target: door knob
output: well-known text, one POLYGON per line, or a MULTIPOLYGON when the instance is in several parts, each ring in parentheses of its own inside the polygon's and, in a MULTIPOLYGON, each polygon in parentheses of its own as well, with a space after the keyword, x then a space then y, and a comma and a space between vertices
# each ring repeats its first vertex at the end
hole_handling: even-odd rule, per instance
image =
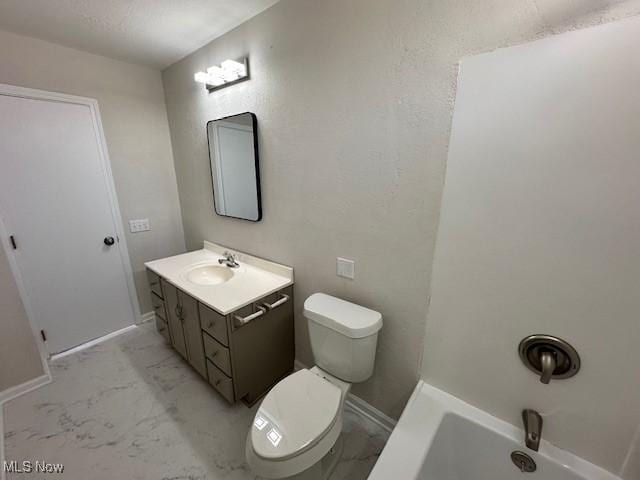
POLYGON ((106 237, 105 237, 103 241, 105 245, 110 246, 114 245, 115 241, 114 237, 110 236, 106 237))

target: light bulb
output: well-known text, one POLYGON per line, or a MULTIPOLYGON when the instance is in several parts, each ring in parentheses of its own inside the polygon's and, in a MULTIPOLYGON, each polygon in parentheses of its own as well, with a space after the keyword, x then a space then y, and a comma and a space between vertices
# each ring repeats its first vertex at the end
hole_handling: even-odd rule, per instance
POLYGON ((221 63, 222 69, 230 75, 233 75, 235 79, 246 76, 246 68, 245 64, 232 60, 228 59, 221 63))
POLYGON ((207 73, 201 71, 194 74, 194 80, 199 83, 207 83, 208 77, 207 73))

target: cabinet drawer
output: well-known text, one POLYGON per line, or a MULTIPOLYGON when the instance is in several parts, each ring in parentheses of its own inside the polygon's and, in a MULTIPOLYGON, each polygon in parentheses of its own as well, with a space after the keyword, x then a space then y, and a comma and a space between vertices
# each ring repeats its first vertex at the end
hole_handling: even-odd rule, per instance
POLYGON ((156 273, 152 271, 147 269, 147 276, 149 284, 151 291, 157 295, 161 298, 165 298, 164 297, 161 286, 160 277, 156 273))
POLYGON ((229 403, 234 403, 234 396, 232 379, 228 377, 220 370, 207 358, 207 369, 209 382, 229 403))
POLYGON ((206 333, 203 333, 204 348, 206 357, 225 373, 226 375, 231 376, 231 363, 229 349, 214 339, 206 333))
POLYGON ((171 342, 170 337, 168 325, 166 322, 159 317, 156 317, 156 326, 158 333, 160 333, 169 343, 171 342))
POLYGON ((199 303, 200 319, 202 329, 225 346, 228 346, 227 318, 221 315, 210 308, 199 303))
POLYGON ((159 317, 166 322, 167 320, 167 316, 166 312, 165 303, 163 299, 159 297, 156 293, 152 292, 151 295, 153 310, 156 316, 159 317))

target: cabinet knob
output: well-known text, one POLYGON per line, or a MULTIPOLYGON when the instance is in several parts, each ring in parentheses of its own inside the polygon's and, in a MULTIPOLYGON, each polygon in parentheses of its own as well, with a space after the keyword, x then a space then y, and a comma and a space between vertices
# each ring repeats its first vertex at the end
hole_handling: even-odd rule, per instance
POLYGON ((216 381, 214 385, 217 386, 221 383, 221 380, 220 379, 216 381))
POLYGON ((212 357, 218 356, 216 355, 220 352, 218 351, 216 351, 212 353, 212 357))
POLYGON ((210 321, 207 328, 211 329, 212 328, 215 326, 215 321, 210 321))

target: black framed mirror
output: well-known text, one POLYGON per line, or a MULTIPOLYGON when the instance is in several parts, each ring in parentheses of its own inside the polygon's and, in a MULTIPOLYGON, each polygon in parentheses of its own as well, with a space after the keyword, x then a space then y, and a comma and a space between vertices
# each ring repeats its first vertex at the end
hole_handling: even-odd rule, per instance
POLYGON ((207 132, 215 212, 219 215, 257 222, 262 218, 257 131, 257 119, 254 113, 247 112, 207 122, 207 132))

